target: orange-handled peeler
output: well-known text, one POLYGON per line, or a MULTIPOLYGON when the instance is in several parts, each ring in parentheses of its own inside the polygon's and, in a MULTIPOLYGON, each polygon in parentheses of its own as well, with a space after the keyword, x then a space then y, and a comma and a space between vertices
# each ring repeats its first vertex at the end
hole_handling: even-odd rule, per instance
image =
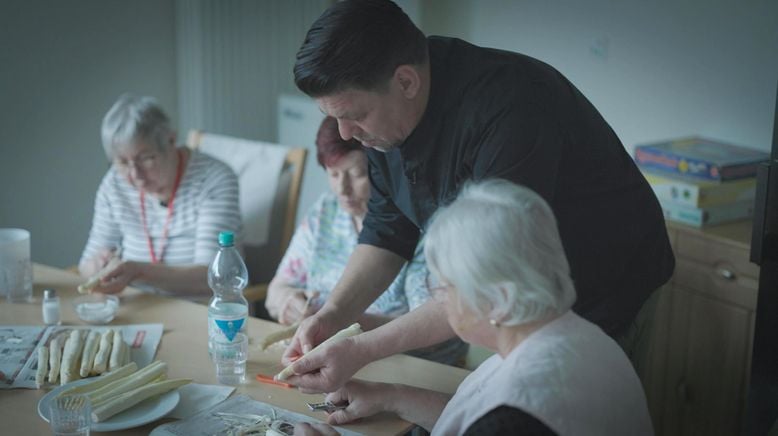
POLYGON ((276 380, 271 376, 260 374, 256 374, 255 378, 258 382, 269 384, 290 388, 295 387, 288 383, 276 380))

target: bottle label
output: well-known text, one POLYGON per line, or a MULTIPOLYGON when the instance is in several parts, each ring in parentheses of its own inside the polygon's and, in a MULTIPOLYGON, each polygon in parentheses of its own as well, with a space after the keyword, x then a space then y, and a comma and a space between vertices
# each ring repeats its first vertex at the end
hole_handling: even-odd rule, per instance
POLYGON ((211 336, 224 337, 231 343, 239 331, 240 332, 244 326, 246 318, 245 316, 216 316, 210 315, 209 332, 211 336))

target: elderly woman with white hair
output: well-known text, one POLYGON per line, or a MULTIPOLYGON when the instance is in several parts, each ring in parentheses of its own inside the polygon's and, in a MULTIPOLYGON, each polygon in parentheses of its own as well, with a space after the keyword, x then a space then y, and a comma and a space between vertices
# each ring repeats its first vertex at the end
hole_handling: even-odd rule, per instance
POLYGON ((118 293, 131 283, 152 292, 192 298, 210 295, 207 279, 207 268, 219 248, 217 239, 219 231, 232 231, 237 236, 241 230, 237 176, 227 165, 206 155, 176 145, 176 136, 167 115, 154 98, 124 94, 112 106, 103 119, 101 133, 105 154, 112 164, 97 190, 92 228, 79 264, 81 276, 91 277, 101 270, 120 249, 121 259, 100 281, 94 290, 105 293, 118 293))
MULTIPOLYGON (((339 390, 328 395, 327 400, 349 406, 330 415, 329 424, 341 424, 387 410, 430 430, 433 435, 473 434, 652 435, 652 427, 642 386, 630 362, 618 344, 597 327, 570 311, 576 295, 553 213, 544 200, 531 190, 503 180, 491 180, 467 185, 454 202, 436 213, 426 235, 425 255, 433 278, 429 288, 434 298, 445 306, 448 322, 459 337, 470 343, 488 348, 496 353, 465 379, 453 396, 404 385, 351 381, 339 390)), ((315 434, 323 429, 300 425, 298 433, 315 434)))

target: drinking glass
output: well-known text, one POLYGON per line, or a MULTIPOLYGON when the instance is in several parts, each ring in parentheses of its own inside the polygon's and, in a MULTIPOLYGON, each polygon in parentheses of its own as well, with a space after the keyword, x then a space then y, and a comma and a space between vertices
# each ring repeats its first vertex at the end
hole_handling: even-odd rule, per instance
POLYGON ((79 394, 67 395, 57 397, 52 400, 50 407, 50 422, 53 433, 57 436, 87 436, 90 434, 91 416, 91 406, 89 400, 85 395, 79 394))
POLYGON ((32 298, 32 269, 30 253, 30 233, 25 229, 1 228, 0 233, 0 295, 5 295, 9 302, 29 302, 32 298))

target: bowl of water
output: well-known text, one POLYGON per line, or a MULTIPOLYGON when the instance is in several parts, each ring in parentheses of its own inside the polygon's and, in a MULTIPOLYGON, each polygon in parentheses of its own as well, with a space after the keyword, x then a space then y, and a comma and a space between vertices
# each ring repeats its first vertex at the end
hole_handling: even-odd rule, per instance
POLYGON ((115 295, 96 293, 91 293, 77 297, 73 301, 73 306, 78 317, 85 322, 93 324, 105 324, 111 322, 114 318, 119 306, 119 298, 115 295))

